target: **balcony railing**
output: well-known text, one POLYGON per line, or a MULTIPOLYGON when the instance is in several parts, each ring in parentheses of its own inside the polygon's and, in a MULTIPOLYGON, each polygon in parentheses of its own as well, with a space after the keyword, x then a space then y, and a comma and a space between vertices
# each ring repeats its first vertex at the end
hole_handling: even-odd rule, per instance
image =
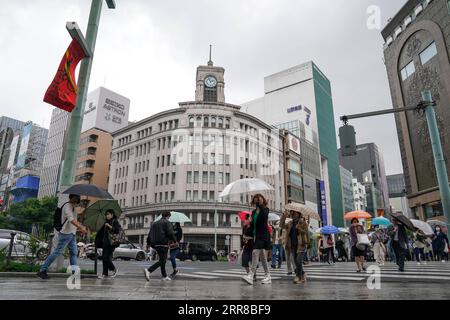
POLYGON ((135 224, 129 223, 131 224, 127 224, 127 229, 131 230, 142 229, 144 228, 144 223, 133 223, 135 224))

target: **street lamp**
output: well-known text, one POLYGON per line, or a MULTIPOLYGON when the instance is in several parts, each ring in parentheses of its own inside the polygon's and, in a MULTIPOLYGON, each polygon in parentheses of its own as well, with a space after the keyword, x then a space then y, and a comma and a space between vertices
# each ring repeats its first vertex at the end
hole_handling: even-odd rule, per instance
POLYGON ((76 40, 79 43, 83 50, 87 58, 91 57, 92 55, 91 51, 88 46, 86 41, 81 31, 76 22, 67 22, 66 24, 66 28, 71 37, 76 40))

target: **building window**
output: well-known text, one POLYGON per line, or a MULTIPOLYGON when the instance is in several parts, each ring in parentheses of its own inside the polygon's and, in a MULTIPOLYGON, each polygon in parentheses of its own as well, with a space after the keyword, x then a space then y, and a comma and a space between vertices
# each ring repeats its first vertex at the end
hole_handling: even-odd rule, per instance
POLYGON ((205 116, 204 119, 204 127, 208 127, 209 125, 209 117, 205 116))
POLYGON ((210 172, 210 179, 209 183, 211 184, 215 184, 215 172, 210 172))
POLYGON ((401 70, 401 76, 403 81, 404 81, 409 77, 415 72, 415 68, 414 61, 411 61, 410 63, 401 70))
POLYGON ((218 128, 223 128, 223 118, 219 117, 218 120, 218 128))
POLYGON ((189 190, 187 191, 186 192, 186 199, 187 201, 191 201, 192 200, 191 197, 191 191, 189 190))
POLYGON ((223 172, 219 172, 218 175, 218 182, 219 184, 223 184, 223 172))
POLYGON ((204 87, 204 101, 209 102, 217 102, 217 87, 213 88, 210 88, 204 87))
POLYGON ((158 186, 158 175, 156 175, 155 184, 155 186, 158 186))
POLYGON ((207 191, 202 191, 202 201, 207 201, 207 191))
POLYGON ((226 129, 230 129, 230 119, 226 119, 225 124, 226 129))
POLYGON ((214 191, 210 191, 209 201, 210 199, 210 201, 214 201, 215 199, 215 192, 214 191))
POLYGON ((203 171, 202 176, 202 183, 207 184, 208 182, 208 173, 207 171, 203 171))
POLYGON ((227 186, 230 182, 230 173, 226 173, 225 176, 225 184, 227 184, 227 186))
POLYGON ((437 50, 435 42, 433 42, 424 50, 420 53, 420 56, 421 64, 424 65, 432 58, 437 55, 437 50))
POLYGON ((169 193, 167 192, 165 192, 165 201, 168 202, 169 198, 169 193))
POLYGON ((198 190, 194 190, 193 193, 193 201, 198 201, 199 200, 198 195, 198 190))
POLYGON ((176 174, 174 171, 172 174, 172 184, 175 184, 176 174))
POLYGON ((189 120, 189 127, 192 128, 194 127, 194 121, 195 123, 194 118, 195 117, 190 117, 189 120))
POLYGON ((166 173, 166 185, 169 185, 170 173, 166 173))
POLYGON ((192 173, 193 172, 189 171, 187 173, 187 183, 192 183, 192 173))
POLYGON ((199 128, 201 127, 202 123, 202 119, 199 115, 196 120, 196 127, 199 128))
POLYGON ((211 127, 216 127, 216 118, 214 117, 212 117, 211 122, 211 127))
POLYGON ((199 183, 199 173, 200 172, 196 171, 194 173, 194 183, 199 183))

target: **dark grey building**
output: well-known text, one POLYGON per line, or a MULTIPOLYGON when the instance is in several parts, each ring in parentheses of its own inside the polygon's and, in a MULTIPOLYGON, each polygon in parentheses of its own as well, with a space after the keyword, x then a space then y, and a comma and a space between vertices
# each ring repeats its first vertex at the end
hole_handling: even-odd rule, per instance
POLYGON ((357 154, 353 156, 342 156, 340 150, 339 151, 340 163, 342 167, 352 172, 354 178, 361 182, 366 187, 367 205, 367 211, 375 215, 377 209, 386 209, 389 213, 389 198, 383 157, 376 144, 372 143, 362 144, 357 146, 357 154))
MULTIPOLYGON (((421 90, 431 90, 434 99, 437 103, 436 112, 444 155, 447 160, 447 170, 450 170, 450 139, 448 127, 450 120, 450 65, 449 61, 450 43, 450 2, 446 0, 409 0, 389 22, 382 31, 382 35, 385 41, 384 50, 385 61, 394 109, 398 107, 416 105, 421 101, 421 90)), ((412 112, 396 113, 396 122, 404 172, 408 203, 415 216, 422 219, 443 215, 436 175, 432 150, 425 116, 412 112)))
POLYGON ((388 186, 389 198, 402 197, 405 195, 406 191, 405 186, 404 175, 402 174, 396 174, 394 175, 389 175, 386 177, 388 186))

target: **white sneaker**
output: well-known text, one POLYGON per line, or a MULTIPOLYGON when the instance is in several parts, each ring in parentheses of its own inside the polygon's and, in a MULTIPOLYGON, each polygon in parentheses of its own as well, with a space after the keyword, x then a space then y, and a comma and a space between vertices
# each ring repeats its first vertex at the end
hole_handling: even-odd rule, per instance
POLYGON ((144 269, 144 274, 147 281, 150 281, 150 272, 146 269, 144 269))
POLYGON ((173 280, 169 277, 166 277, 161 279, 164 281, 171 281, 173 280))
POLYGON ((250 285, 253 285, 253 275, 251 272, 245 276, 241 277, 243 278, 241 279, 250 285))
POLYGON ((96 278, 100 279, 104 279, 108 278, 108 277, 104 275, 101 275, 96 278))
POLYGON ((419 262, 417 262, 417 265, 421 265, 421 263, 419 262))
POLYGON ((440 262, 444 263, 447 261, 443 260, 440 262))
POLYGON ((271 276, 269 275, 265 277, 261 282, 263 284, 271 284, 271 276))
POLYGON ((116 277, 118 273, 118 269, 116 268, 113 272, 111 276, 111 278, 115 278, 116 277))

